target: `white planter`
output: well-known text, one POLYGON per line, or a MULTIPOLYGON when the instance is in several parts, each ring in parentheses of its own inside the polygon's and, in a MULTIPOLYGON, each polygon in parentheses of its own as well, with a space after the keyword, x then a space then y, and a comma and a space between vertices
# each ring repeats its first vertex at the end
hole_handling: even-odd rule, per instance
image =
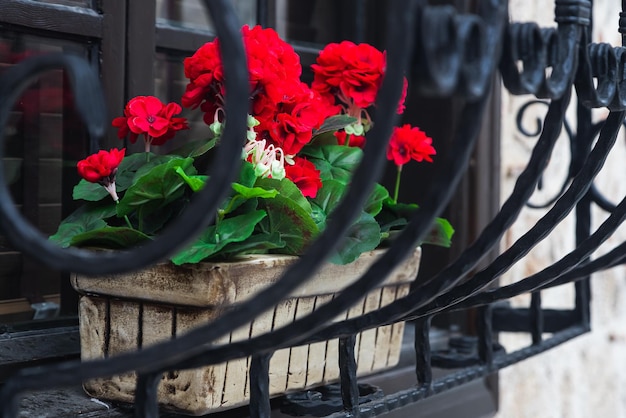
MULTIPOLYGON (((163 264, 132 274, 93 278, 71 275, 72 286, 81 294, 79 311, 82 359, 86 360, 106 357, 148 346, 180 335, 193 328, 211 321, 231 306, 249 299, 262 288, 278 280, 286 267, 295 261, 295 256, 245 256, 234 262, 197 264, 179 267, 163 264)), ((159 401, 162 405, 188 414, 200 415, 245 404, 249 401, 248 359, 238 359, 225 363, 192 370, 166 373, 158 389, 159 401)), ((379 250, 363 254, 356 262, 344 266, 326 264, 309 280, 288 298, 247 325, 218 341, 224 343, 241 340, 270 331, 309 313, 333 298, 334 294, 359 278, 383 251, 379 250)), ((334 382, 339 379, 338 344, 336 340, 279 350, 273 355, 270 365, 270 396, 334 382)), ((394 366, 398 363, 404 324, 400 323, 365 331, 358 335, 355 349, 359 375, 365 375, 394 366)), ((421 251, 418 247, 413 255, 391 273, 381 287, 373 291, 339 318, 354 317, 388 304, 406 294, 418 271, 421 251)), ((110 378, 93 380, 85 383, 85 390, 92 396, 103 399, 133 402, 136 378, 134 372, 110 378)))

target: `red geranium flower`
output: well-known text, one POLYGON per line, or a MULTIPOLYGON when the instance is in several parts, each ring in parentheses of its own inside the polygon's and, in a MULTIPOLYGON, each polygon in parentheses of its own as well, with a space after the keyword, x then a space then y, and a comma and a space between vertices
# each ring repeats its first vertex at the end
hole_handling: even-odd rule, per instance
POLYGON ((417 127, 411 127, 408 123, 400 127, 395 127, 387 151, 387 158, 392 161, 398 166, 402 166, 412 159, 419 162, 424 161, 433 162, 431 156, 437 154, 432 144, 432 139, 417 127))
MULTIPOLYGON (((319 54, 316 64, 311 65, 315 76, 311 87, 330 100, 334 101, 336 97, 348 107, 348 113, 355 117, 360 113, 359 109, 366 109, 374 104, 377 94, 382 82, 386 67, 386 55, 371 45, 363 43, 358 45, 347 40, 340 43, 329 43, 319 54), (350 109, 354 106, 358 109, 350 109)), ((405 78, 402 96, 398 106, 397 112, 401 114, 404 110, 404 102, 406 95, 407 83, 405 78)))
POLYGON ((258 106, 252 108, 261 113, 256 116, 260 123, 255 130, 261 137, 270 141, 276 146, 281 148, 286 155, 295 155, 311 140, 313 131, 321 126, 331 110, 318 94, 312 90, 304 83, 300 82, 292 85, 282 102, 272 104, 271 99, 261 99, 258 106))
POLYGON ((196 108, 205 100, 215 102, 217 94, 223 94, 222 88, 224 79, 223 70, 219 53, 219 42, 217 38, 213 41, 202 45, 191 57, 184 59, 184 66, 185 76, 190 80, 182 97, 181 101, 183 106, 187 107, 196 108))
POLYGON ((125 154, 125 149, 119 150, 114 148, 109 151, 101 150, 97 153, 91 155, 77 163, 77 167, 79 175, 89 182, 103 184, 114 181, 116 172, 119 165, 123 159, 125 154))
POLYGON ((106 189, 116 202, 119 200, 115 190, 115 178, 117 171, 119 165, 123 159, 125 154, 125 149, 119 150, 114 148, 109 151, 101 150, 97 153, 91 155, 77 163, 77 168, 79 175, 89 182, 101 184, 106 189))
POLYGON ((322 187, 322 182, 320 176, 320 171, 316 169, 315 165, 311 162, 301 157, 296 157, 294 165, 285 164, 286 177, 294 183, 295 183, 305 197, 315 198, 319 189, 322 187))
MULTIPOLYGON (((293 86, 299 84, 302 70, 299 57, 290 45, 281 39, 273 28, 264 29, 259 26, 252 27, 244 26, 242 32, 248 67, 250 88, 250 94, 254 108, 257 100, 274 104, 281 102, 290 96, 293 86)), ((182 99, 183 106, 194 108, 200 106, 205 115, 204 119, 208 124, 213 123, 217 109, 223 106, 224 84, 224 76, 222 62, 219 53, 219 43, 217 39, 201 47, 190 57, 184 60, 185 76, 190 79, 182 99)))
POLYGON ((173 102, 166 105, 157 98, 153 96, 137 96, 129 101, 124 110, 124 116, 115 118, 112 122, 113 126, 118 128, 118 137, 121 139, 130 134, 129 138, 131 143, 135 143, 139 135, 143 135, 146 146, 146 151, 149 151, 151 144, 158 145, 162 145, 168 140, 172 138, 178 130, 188 129, 186 118, 178 118, 173 116, 183 111, 181 106, 173 102))

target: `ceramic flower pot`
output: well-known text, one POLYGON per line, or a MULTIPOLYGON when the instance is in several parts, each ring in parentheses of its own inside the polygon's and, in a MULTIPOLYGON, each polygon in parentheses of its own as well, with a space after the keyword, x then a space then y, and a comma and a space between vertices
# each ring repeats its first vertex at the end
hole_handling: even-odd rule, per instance
MULTIPOLYGON (((231 306, 247 300, 264 287, 278 280, 286 267, 295 261, 295 256, 244 256, 234 262, 197 264, 179 267, 164 264, 122 277, 100 277, 94 278, 72 275, 72 285, 80 294, 80 321, 81 353, 84 360, 108 357, 174 338, 199 325, 209 322, 231 306)), ((202 368, 165 374, 158 389, 159 402, 164 406, 187 414, 198 415, 246 404, 249 399, 248 369, 250 361, 244 358, 202 368)), ((363 254, 356 262, 344 266, 325 264, 315 275, 288 298, 249 324, 222 338, 218 343, 241 340, 270 331, 312 311, 333 298, 334 294, 358 278, 384 251, 379 250, 363 254)), ((270 365, 270 396, 335 382, 339 379, 338 356, 338 339, 279 350, 273 355, 270 365)), ((359 375, 365 375, 394 366, 398 363, 404 324, 399 323, 365 331, 358 335, 355 349, 359 375)), ((381 286, 370 293, 337 320, 356 316, 388 304, 408 293, 410 284, 417 274, 421 253, 419 247, 406 261, 393 271, 381 286)), ((133 402, 136 377, 133 373, 85 382, 85 390, 92 396, 103 399, 133 402)))

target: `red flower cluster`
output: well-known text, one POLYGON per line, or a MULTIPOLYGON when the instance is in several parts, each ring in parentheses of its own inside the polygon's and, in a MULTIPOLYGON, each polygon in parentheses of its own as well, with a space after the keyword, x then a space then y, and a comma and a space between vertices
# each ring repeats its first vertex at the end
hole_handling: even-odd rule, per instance
MULTIPOLYGON (((329 43, 321 52, 317 59, 317 63, 312 65, 314 76, 312 88, 320 93, 329 103, 334 104, 337 98, 346 106, 349 114, 358 118, 362 110, 373 105, 382 82, 386 66, 386 54, 368 44, 355 44, 349 41, 344 41, 340 43, 329 43)), ((398 106, 397 113, 403 113, 408 83, 405 78, 402 96, 398 106)))
MULTIPOLYGON (((296 155, 311 139, 313 130, 319 127, 328 115, 335 113, 335 109, 329 108, 316 93, 300 80, 302 70, 299 57, 290 45, 283 41, 273 29, 264 29, 259 26, 251 28, 245 25, 242 29, 243 40, 247 55, 252 105, 252 115, 261 123, 254 128, 259 137, 280 148, 288 155, 296 155)), ((205 113, 204 120, 208 125, 221 119, 220 109, 223 105, 224 83, 224 74, 219 52, 219 41, 216 39, 197 50, 192 57, 186 58, 184 62, 185 74, 190 80, 182 99, 183 107, 199 107, 205 113)))
POLYGON ((144 139, 147 151, 150 145, 162 145, 167 141, 174 137, 175 133, 180 130, 188 129, 187 119, 179 117, 173 117, 182 111, 181 106, 174 102, 166 104, 162 103, 158 98, 151 96, 137 96, 129 101, 124 110, 124 116, 115 118, 112 122, 113 126, 118 128, 118 137, 121 139, 125 137, 130 133, 130 138, 131 143, 135 143, 139 135, 144 135, 144 139))
POLYGON ((109 151, 101 150, 97 153, 91 155, 77 163, 77 167, 79 175, 89 182, 107 185, 115 182, 115 176, 119 165, 123 159, 125 154, 125 149, 119 150, 114 148, 109 151))
MULTIPOLYGON (((357 119, 355 123, 335 133, 339 144, 360 147, 365 145, 365 134, 372 125, 367 109, 374 104, 385 73, 386 54, 367 44, 357 44, 347 41, 327 45, 320 53, 317 63, 313 65, 314 79, 311 88, 300 80, 302 69, 299 57, 290 45, 281 39, 273 29, 243 26, 242 31, 243 41, 246 50, 250 84, 251 114, 254 118, 249 127, 252 131, 246 149, 255 150, 264 173, 269 172, 284 175, 297 185, 306 197, 315 197, 322 186, 319 172, 310 161, 295 156, 311 141, 314 132, 330 116, 345 113, 357 119), (282 168, 286 161, 296 162, 287 165, 282 168)), ((220 54, 220 40, 216 39, 199 48, 193 55, 184 60, 185 74, 189 81, 182 99, 182 106, 201 109, 204 113, 204 120, 215 134, 219 135, 220 124, 224 122, 224 72, 220 54)), ((161 145, 174 136, 176 131, 188 128, 186 119, 175 116, 183 109, 176 103, 165 104, 153 96, 140 96, 129 101, 124 111, 124 116, 113 119, 113 126, 117 127, 120 139, 128 135, 133 144, 139 135, 144 135, 147 151, 150 144, 161 145)), ((387 156, 400 166, 412 159, 430 161, 435 152, 430 139, 419 129, 406 125, 395 130, 387 156)), ((403 113, 408 81, 404 78, 404 90, 396 112, 403 113)))
MULTIPOLYGON (((118 168, 125 155, 125 149, 120 150, 116 149, 112 149, 109 151, 101 150, 97 153, 89 156, 85 159, 78 162, 77 167, 80 176, 89 182, 101 184, 117 204, 120 201, 116 191, 115 179, 118 168)), ((130 224, 127 217, 126 219, 130 226, 130 224)))
MULTIPOLYGON (((332 114, 337 114, 339 109, 322 100, 321 96, 300 80, 302 70, 299 57, 290 45, 283 41, 273 29, 264 29, 259 26, 251 28, 245 25, 242 29, 243 40, 247 55, 252 106, 251 114, 259 123, 254 129, 259 140, 266 140, 269 144, 279 148, 287 155, 295 155, 310 141, 314 130, 320 127, 324 120, 332 114)), ((219 52, 219 42, 217 39, 199 48, 194 55, 184 60, 185 75, 190 79, 182 99, 183 107, 199 107, 205 113, 204 120, 208 125, 217 121, 221 122, 224 88, 224 74, 219 52)), ((292 177, 297 170, 287 170, 287 177, 294 181, 292 177)), ((321 185, 319 174, 311 183, 321 185)), ((306 171, 313 176, 314 171, 306 171)))
POLYGON ((395 163, 399 167, 407 163, 412 159, 418 162, 424 161, 433 162, 431 156, 436 154, 435 148, 432 145, 432 139, 417 127, 411 127, 408 123, 400 127, 396 127, 393 132, 387 152, 387 158, 395 163))

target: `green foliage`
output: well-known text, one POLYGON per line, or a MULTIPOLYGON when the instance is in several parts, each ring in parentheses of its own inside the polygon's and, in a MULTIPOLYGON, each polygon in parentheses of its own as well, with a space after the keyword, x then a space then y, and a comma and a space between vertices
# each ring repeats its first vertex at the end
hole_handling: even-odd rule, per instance
POLYGON ((121 249, 128 248, 140 243, 152 239, 141 231, 127 227, 112 227, 106 226, 101 228, 88 231, 75 235, 71 241, 71 245, 76 246, 85 246, 105 248, 116 249, 121 249))
POLYGON ((284 248, 286 244, 281 238, 279 233, 255 233, 245 240, 238 242, 232 242, 226 245, 220 252, 221 256, 225 258, 242 254, 266 253, 284 248))
POLYGON ((331 258, 331 262, 338 264, 347 264, 354 261, 364 252, 374 250, 380 243, 380 228, 373 216, 363 211, 360 217, 350 228, 349 232, 340 244, 338 250, 331 258))
POLYGON ((171 150, 171 154, 183 157, 190 157, 194 158, 199 157, 205 154, 216 146, 219 138, 214 138, 209 140, 203 139, 189 142, 186 144, 172 151, 171 150))
POLYGON ((329 180, 336 180, 344 184, 348 183, 354 171, 358 165, 362 157, 362 150, 355 147, 348 147, 340 145, 325 145, 317 147, 309 146, 304 148, 300 153, 309 159, 316 167, 320 172, 320 176, 323 183, 329 180))
MULTIPOLYGON (((383 203, 382 209, 376 218, 381 227, 382 232, 388 234, 392 231, 398 231, 407 225, 412 216, 419 210, 419 206, 415 204, 394 203, 391 199, 386 199, 383 203)), ((451 224, 445 219, 436 217, 434 223, 422 242, 424 244, 430 244, 445 247, 450 247, 452 243, 452 237, 455 231, 451 224)))
POLYGON ((268 215, 263 210, 257 210, 252 212, 222 220, 218 224, 208 227, 194 243, 189 247, 175 255, 171 260, 174 264, 178 265, 186 263, 196 263, 216 254, 228 244, 244 241, 251 237, 256 225, 268 215))
MULTIPOLYGON (((228 259, 242 254, 267 253, 301 255, 328 224, 336 208, 345 198, 353 175, 363 156, 362 149, 337 144, 332 132, 354 123, 356 119, 346 116, 336 116, 328 119, 314 134, 314 139, 299 154, 313 163, 319 171, 323 186, 314 198, 306 198, 294 183, 287 179, 257 178, 253 165, 246 161, 242 162, 238 179, 233 183, 231 192, 220 205, 211 225, 198 225, 203 231, 199 238, 171 259, 174 264, 195 263, 210 259, 228 259)), ((118 168, 115 187, 121 199, 116 205, 102 186, 81 180, 72 191, 74 199, 87 201, 84 205, 64 220, 50 240, 63 247, 76 246, 123 248, 139 245, 153 239, 174 219, 184 215, 184 210, 194 194, 211 185, 209 177, 198 173, 210 160, 208 152, 216 146, 219 137, 187 144, 167 155, 139 153, 126 156, 118 168)), ((413 204, 397 204, 392 201, 386 188, 376 183, 359 216, 330 259, 333 263, 346 264, 355 260, 364 252, 379 247, 381 239, 403 228, 419 208, 413 204)), ((450 247, 454 230, 446 220, 438 218, 423 242, 450 247)))
POLYGON ((197 175, 191 176, 187 175, 182 167, 176 167, 175 171, 185 182, 192 190, 192 191, 197 192, 201 190, 204 186, 209 176, 203 175, 197 175))
POLYGON ((346 127, 357 121, 357 119, 353 117, 346 115, 334 115, 326 119, 320 128, 313 132, 314 136, 329 132, 331 133, 346 127))
POLYGON ((90 231, 102 228, 107 226, 105 219, 109 218, 115 215, 115 206, 112 200, 105 203, 89 203, 82 206, 65 219, 60 225, 56 233, 49 238, 49 239, 62 247, 67 247, 71 245, 74 236, 90 231))
POLYGON ((173 158, 173 159, 150 168, 147 172, 139 177, 128 189, 124 195, 120 200, 117 209, 118 216, 125 216, 136 210, 141 218, 157 209, 182 197, 185 182, 177 172, 178 168, 182 170, 188 175, 196 173, 192 158, 173 158))
POLYGON ((256 183, 257 187, 266 188, 277 191, 277 195, 272 198, 262 198, 259 203, 268 212, 268 219, 262 226, 263 232, 271 234, 278 234, 285 245, 280 252, 285 254, 296 255, 302 254, 306 248, 319 232, 318 228, 311 215, 311 205, 296 186, 290 180, 259 179, 256 183))

